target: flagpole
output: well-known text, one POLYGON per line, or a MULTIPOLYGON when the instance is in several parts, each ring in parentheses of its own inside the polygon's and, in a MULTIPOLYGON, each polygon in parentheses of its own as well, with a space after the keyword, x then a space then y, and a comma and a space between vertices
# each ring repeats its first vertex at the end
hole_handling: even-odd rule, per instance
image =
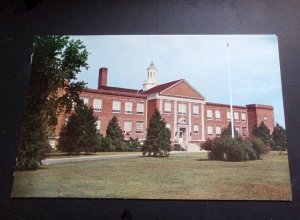
POLYGON ((234 125, 233 114, 232 97, 232 93, 231 76, 231 71, 229 55, 229 43, 227 43, 227 67, 228 71, 229 83, 230 99, 230 106, 231 122, 231 135, 233 139, 234 137, 234 125))

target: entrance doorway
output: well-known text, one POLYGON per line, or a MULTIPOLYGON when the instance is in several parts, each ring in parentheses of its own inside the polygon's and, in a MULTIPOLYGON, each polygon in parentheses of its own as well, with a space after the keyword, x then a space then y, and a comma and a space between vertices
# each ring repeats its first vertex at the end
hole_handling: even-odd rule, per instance
POLYGON ((179 143, 183 143, 186 139, 186 128, 180 127, 179 130, 178 141, 179 143))

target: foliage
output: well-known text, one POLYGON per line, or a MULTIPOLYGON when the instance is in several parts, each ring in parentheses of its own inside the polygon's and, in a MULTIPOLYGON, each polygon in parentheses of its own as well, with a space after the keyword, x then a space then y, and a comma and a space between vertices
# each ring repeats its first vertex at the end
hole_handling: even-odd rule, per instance
MULTIPOLYGON (((221 137, 225 137, 226 136, 231 137, 232 132, 230 131, 232 131, 231 128, 231 122, 229 122, 228 126, 222 130, 221 135, 221 137)), ((234 137, 236 138, 240 137, 240 136, 239 132, 235 129, 234 130, 234 137)))
POLYGON ((78 153, 82 151, 88 153, 94 153, 100 149, 101 138, 97 131, 96 127, 96 123, 97 119, 93 114, 93 109, 81 103, 75 107, 75 112, 71 114, 67 123, 62 129, 60 133, 60 137, 58 146, 58 150, 65 152, 69 152, 78 153))
POLYGON ((170 140, 171 136, 170 131, 167 127, 166 129, 166 124, 161 117, 161 116, 158 110, 156 109, 150 120, 148 129, 147 130, 147 135, 145 143, 142 148, 143 155, 154 156, 154 157, 161 156, 168 156, 170 151, 171 151, 171 144, 170 140))
POLYGON ((253 130, 253 135, 256 137, 261 139, 266 145, 267 146, 271 145, 270 144, 271 139, 270 130, 264 123, 263 120, 258 128, 256 124, 253 130))
POLYGON ((267 151, 267 147, 263 141, 259 138, 253 138, 252 141, 252 147, 256 154, 257 159, 261 159, 261 155, 266 153, 267 151))
POLYGON ((185 149, 179 144, 174 144, 173 149, 173 151, 185 151, 185 149))
POLYGON ((118 118, 115 116, 113 116, 113 117, 109 122, 108 126, 106 130, 106 139, 105 144, 106 148, 108 143, 109 145, 109 149, 112 151, 116 150, 117 151, 124 151, 125 147, 124 146, 124 137, 123 132, 120 126, 119 125, 118 118))
POLYGON ((79 102, 79 94, 83 89, 85 84, 81 81, 75 82, 76 76, 82 68, 88 68, 87 61, 88 53, 80 40, 71 40, 66 36, 37 36, 34 41, 31 68, 31 72, 26 100, 24 117, 22 123, 21 134, 21 138, 17 160, 17 169, 25 170, 26 169, 36 169, 41 162, 45 157, 45 152, 49 151, 48 139, 51 134, 51 128, 57 124, 57 116, 62 111, 69 113, 72 108, 72 102, 79 102), (63 90, 63 94, 59 97, 57 92, 59 88, 63 90))
POLYGON ((260 154, 255 151, 260 149, 258 149, 258 147, 254 149, 253 146, 252 141, 246 140, 239 138, 232 139, 230 136, 222 136, 224 137, 216 138, 213 140, 207 140, 201 147, 209 151, 208 158, 211 160, 218 160, 237 161, 256 160, 260 154))
POLYGON ((286 130, 281 126, 277 123, 276 124, 276 125, 272 134, 272 138, 274 142, 275 143, 271 146, 272 150, 286 150, 287 148, 287 143, 286 130))
POLYGON ((126 151, 140 151, 141 144, 139 143, 138 138, 134 139, 131 136, 130 139, 125 141, 125 147, 126 151))

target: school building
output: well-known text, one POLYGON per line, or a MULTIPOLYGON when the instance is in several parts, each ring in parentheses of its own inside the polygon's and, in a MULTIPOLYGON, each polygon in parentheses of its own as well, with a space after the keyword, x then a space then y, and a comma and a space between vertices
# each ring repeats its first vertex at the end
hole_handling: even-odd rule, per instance
MULTIPOLYGON (((137 90, 124 88, 114 87, 107 85, 108 73, 108 68, 99 68, 98 88, 94 89, 86 89, 80 95, 85 104, 93 107, 95 116, 98 118, 97 123, 97 128, 101 134, 105 135, 107 126, 111 118, 116 115, 119 121, 119 124, 123 131, 126 139, 133 138, 137 138, 141 141, 145 140, 149 121, 155 109, 158 109, 171 132, 171 139, 172 143, 178 143, 182 145, 189 151, 194 151, 199 148, 200 143, 209 138, 214 138, 220 136, 223 128, 227 127, 231 119, 230 105, 226 104, 208 102, 202 94, 193 87, 190 83, 183 79, 173 81, 161 84, 157 81, 157 69, 152 62, 147 69, 147 78, 143 84, 143 89, 137 90)), ((274 126, 274 120, 273 107, 268 105, 254 104, 243 106, 233 105, 234 128, 239 132, 242 137, 251 137, 254 126, 259 124, 263 121, 272 133, 274 126)), ((55 132, 56 139, 58 138, 60 129, 67 119, 65 115, 60 115, 55 132)))

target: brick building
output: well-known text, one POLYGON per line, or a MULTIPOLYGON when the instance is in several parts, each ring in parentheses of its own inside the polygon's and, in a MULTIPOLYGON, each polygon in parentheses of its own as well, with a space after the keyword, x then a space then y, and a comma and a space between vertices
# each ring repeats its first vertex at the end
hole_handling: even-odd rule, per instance
MULTIPOLYGON (((159 110, 162 116, 171 132, 171 141, 174 143, 179 143, 191 148, 197 146, 208 138, 213 138, 220 136, 222 129, 228 126, 231 117, 230 106, 225 104, 207 102, 204 96, 190 84, 186 80, 182 79, 162 84, 157 81, 157 70, 152 62, 147 70, 148 78, 144 81, 142 90, 136 90, 124 88, 112 87, 107 85, 108 71, 106 67, 99 70, 98 89, 87 89, 81 93, 81 97, 87 105, 92 106, 98 119, 97 124, 97 128, 101 134, 105 135, 107 126, 110 119, 115 115, 119 118, 119 123, 125 135, 126 140, 130 137, 137 138, 142 141, 145 140, 148 123, 155 109, 159 110)), ((274 126, 273 106, 252 104, 244 106, 233 106, 234 128, 244 137, 248 137, 252 135, 252 131, 255 125, 259 125, 263 120, 272 133, 274 126)), ((55 134, 57 139, 62 125, 66 119, 65 115, 60 115, 58 124, 55 134)))

